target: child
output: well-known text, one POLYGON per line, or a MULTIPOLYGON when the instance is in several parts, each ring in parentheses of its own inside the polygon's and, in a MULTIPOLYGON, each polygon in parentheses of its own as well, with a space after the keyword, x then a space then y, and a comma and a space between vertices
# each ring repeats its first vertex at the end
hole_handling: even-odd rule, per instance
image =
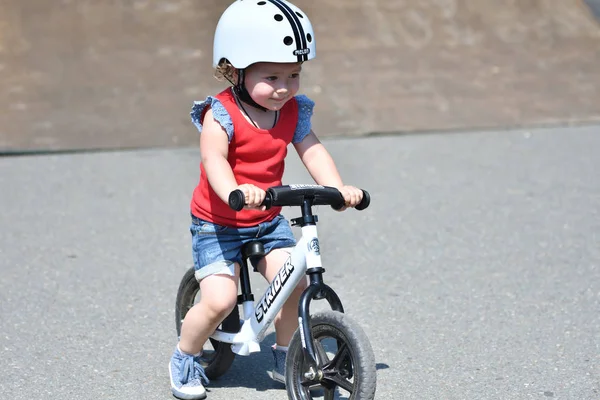
MULTIPOLYGON (((202 295, 199 303, 189 310, 182 325, 180 341, 171 359, 169 369, 173 394, 180 399, 201 399, 207 396, 203 384, 209 383, 198 360, 202 349, 209 336, 237 304, 240 253, 243 243, 258 238, 264 243, 266 255, 257 265, 257 270, 270 282, 287 259, 295 240, 288 223, 280 213, 280 206, 266 210, 260 206, 268 187, 281 185, 287 146, 291 143, 314 180, 321 185, 337 187, 344 197, 346 207, 353 207, 362 200, 362 190, 343 184, 332 158, 312 131, 310 121, 314 103, 304 95, 297 95, 303 62, 315 58, 315 39, 311 23, 301 10, 284 0, 237 0, 221 16, 215 33, 213 61, 217 76, 227 79, 233 85, 216 96, 194 104, 191 114, 194 123, 200 131, 201 174, 191 202, 192 223, 191 228, 195 269, 202 295), (228 207, 228 196, 235 188, 244 191, 247 207, 238 213, 228 207)), ((297 304, 306 282, 302 282, 294 291, 275 320, 276 340, 273 350, 275 361, 273 378, 284 383, 285 351, 298 325, 297 304)))

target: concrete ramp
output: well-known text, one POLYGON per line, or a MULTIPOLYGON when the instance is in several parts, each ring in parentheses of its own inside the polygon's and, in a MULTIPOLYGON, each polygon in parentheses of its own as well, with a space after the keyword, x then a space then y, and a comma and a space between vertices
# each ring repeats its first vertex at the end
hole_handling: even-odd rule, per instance
MULTIPOLYGON (((600 121, 600 27, 587 3, 576 0, 343 0, 296 0, 297 4, 309 14, 317 33, 317 59, 306 65, 302 91, 317 102, 314 126, 319 136, 359 134, 594 122, 600 121)), ((215 0, 147 0, 99 2, 90 0, 41 2, 30 0, 1 0, 0 5, 0 151, 196 145, 198 137, 188 118, 191 102, 218 91, 224 86, 212 78, 212 37, 218 17, 230 2, 215 0)))

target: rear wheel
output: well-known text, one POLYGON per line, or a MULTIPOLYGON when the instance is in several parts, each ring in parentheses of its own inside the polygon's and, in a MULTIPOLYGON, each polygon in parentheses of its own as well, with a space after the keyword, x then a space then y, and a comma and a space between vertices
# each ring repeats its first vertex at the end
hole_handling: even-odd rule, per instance
MULTIPOLYGON (((232 352, 230 344, 218 341, 211 338, 205 343, 201 358, 201 362, 209 379, 214 379, 222 375, 229 369, 233 362, 236 354, 232 352)), ((201 295, 199 285, 194 274, 194 269, 192 266, 185 274, 181 281, 177 294, 175 312, 175 319, 177 335, 179 337, 181 333, 181 326, 186 314, 194 305, 200 301, 201 295)), ((239 311, 237 305, 219 327, 222 331, 235 333, 239 331, 240 327, 239 311)))
POLYGON ((295 333, 290 343, 286 363, 286 385, 289 399, 294 400, 325 399, 372 400, 375 394, 376 386, 376 368, 374 354, 368 338, 360 326, 353 320, 345 314, 334 311, 324 311, 311 316, 311 331, 318 360, 318 371, 310 371, 304 356, 301 337, 299 328, 295 333), (311 373, 316 372, 316 377, 311 373))

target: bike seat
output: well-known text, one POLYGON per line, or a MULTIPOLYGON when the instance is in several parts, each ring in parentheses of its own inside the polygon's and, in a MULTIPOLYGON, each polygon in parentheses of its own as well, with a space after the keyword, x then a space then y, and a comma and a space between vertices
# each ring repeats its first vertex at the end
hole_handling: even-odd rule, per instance
POLYGON ((258 241, 251 241, 244 245, 242 249, 242 255, 243 259, 261 257, 265 256, 264 246, 262 242, 258 241))

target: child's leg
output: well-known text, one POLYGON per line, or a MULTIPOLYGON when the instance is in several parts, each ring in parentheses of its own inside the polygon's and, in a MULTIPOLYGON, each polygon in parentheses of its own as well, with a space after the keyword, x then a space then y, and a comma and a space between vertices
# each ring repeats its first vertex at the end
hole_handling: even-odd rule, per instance
MULTIPOLYGON (((298 326, 298 304, 300 296, 307 285, 307 279, 303 279, 294 290, 284 305, 275 319, 274 323, 276 332, 276 343, 278 346, 287 347, 294 333, 298 326)), ((274 249, 258 263, 258 270, 265 278, 270 283, 277 274, 284 263, 290 256, 289 251, 282 249, 274 249)))
POLYGON ((182 324, 179 346, 180 350, 189 354, 196 354, 200 352, 204 344, 217 327, 227 316, 237 304, 237 296, 238 290, 237 285, 239 274, 239 265, 235 264, 235 276, 221 275, 211 275, 203 279, 200 283, 201 297, 200 302, 195 305, 188 311, 182 324))
POLYGON ((220 274, 207 276, 200 282, 201 296, 200 302, 188 311, 182 324, 180 340, 178 348, 174 350, 169 366, 169 371, 171 383, 171 389, 175 397, 182 399, 203 399, 207 396, 203 385, 210 383, 202 367, 198 356, 209 336, 229 313, 237 303, 237 277, 239 270, 236 264, 235 276, 220 274))

